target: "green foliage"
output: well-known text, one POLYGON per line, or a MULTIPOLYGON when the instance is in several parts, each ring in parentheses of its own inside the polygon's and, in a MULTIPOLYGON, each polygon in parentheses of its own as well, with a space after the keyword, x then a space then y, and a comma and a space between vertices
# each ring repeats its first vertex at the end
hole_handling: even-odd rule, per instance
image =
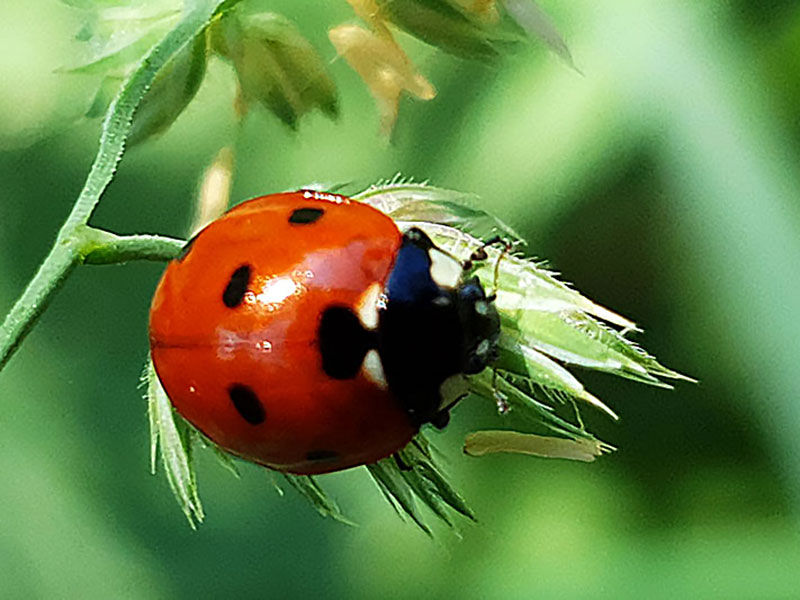
MULTIPOLYGON (((242 116, 254 102, 261 105, 294 130, 301 116, 317 109, 333 120, 339 113, 337 89, 324 60, 295 25, 281 14, 244 9, 229 1, 221 4, 208 33, 199 30, 192 43, 173 56, 160 70, 134 118, 128 145, 139 143, 169 128, 194 97, 202 82, 210 51, 233 64, 239 84, 235 107, 242 116), (205 46, 210 36, 210 50, 205 46)), ((379 86, 401 73, 390 75, 385 57, 378 61, 376 44, 388 43, 390 58, 409 68, 410 62, 393 39, 384 21, 391 23, 446 52, 462 57, 493 61, 521 46, 528 36, 540 39, 573 68, 571 53, 557 30, 532 0, 504 0, 505 11, 499 11, 495 1, 469 3, 455 0, 376 0, 352 0, 357 12, 371 23, 377 34, 357 39, 347 34, 347 45, 338 48, 342 54, 364 54, 351 62, 379 100, 394 105, 390 110, 383 106, 385 133, 392 128, 398 99, 379 86)), ((145 54, 174 26, 180 14, 173 0, 149 0, 122 7, 101 3, 64 1, 81 10, 85 22, 75 38, 83 49, 83 61, 65 71, 75 74, 100 76, 98 91, 85 116, 92 118, 101 116, 145 54)), ((418 87, 409 79, 398 90, 407 87, 426 100, 435 97, 434 88, 421 77, 418 87)), ((186 11, 204 7, 204 2, 188 4, 186 11)))
POLYGON ((324 517, 328 517, 347 525, 354 525, 354 523, 345 517, 337 505, 318 484, 315 477, 303 475, 295 475, 287 473, 282 474, 283 479, 297 491, 302 496, 324 517))
POLYGON ((625 333, 636 330, 634 323, 593 302, 557 279, 554 274, 532 260, 509 253, 506 249, 485 245, 482 239, 470 234, 472 218, 481 225, 483 239, 494 235, 509 236, 511 242, 517 241, 510 229, 496 221, 490 229, 491 220, 476 209, 458 207, 458 193, 417 184, 395 180, 372 187, 356 197, 387 212, 403 227, 422 227, 440 247, 463 260, 481 248, 487 255, 487 259, 477 264, 476 272, 487 289, 496 291, 496 304, 501 315, 502 331, 499 345, 500 355, 492 371, 470 378, 471 388, 479 395, 496 400, 501 407, 508 405, 526 421, 572 439, 595 439, 584 427, 571 424, 553 411, 553 404, 581 401, 599 408, 616 419, 616 414, 590 392, 561 363, 603 371, 653 385, 670 387, 658 378, 691 379, 662 366, 651 356, 625 337, 625 333), (421 205, 419 218, 414 212, 418 201, 421 205))
POLYGON ((182 20, 157 44, 148 53, 123 86, 109 108, 104 120, 98 151, 84 185, 53 247, 37 273, 6 317, 0 330, 0 370, 4 366, 70 273, 95 246, 96 238, 86 226, 101 196, 113 177, 131 131, 134 114, 161 70, 177 55, 202 33, 212 18, 222 15, 237 3, 231 0, 214 3, 200 2, 192 4, 182 20))
MULTIPOLYGON (((590 296, 635 317, 649 335, 625 334, 702 379, 702 386, 680 386, 672 393, 562 365, 620 413, 620 423, 603 422, 604 415, 584 410, 587 428, 621 448, 619 454, 590 465, 501 456, 472 459, 457 456, 459 433, 516 420, 518 410, 495 422, 489 403, 464 402, 438 442, 450 458, 449 470, 481 520, 462 529, 463 539, 426 544, 417 531, 388 515, 362 472, 317 479, 362 526, 355 531, 274 501, 258 476, 227 482, 215 468, 198 474, 211 525, 195 536, 173 509, 165 484, 143 474, 142 405, 132 387, 143 349, 146 306, 159 271, 156 265, 81 270, 0 376, 4 404, 1 502, 3 506, 0 577, 7 596, 60 598, 71 588, 85 598, 297 597, 354 598, 394 597, 583 598, 601 594, 616 598, 793 598, 796 594, 800 381, 797 376, 798 302, 798 107, 800 8, 796 3, 612 2, 540 0, 570 41, 586 77, 578 77, 538 53, 526 53, 494 71, 412 44, 408 53, 441 89, 430 106, 402 102, 398 134, 389 150, 374 134, 368 94, 342 89, 342 120, 334 126, 320 118, 301 123, 300 140, 274 119, 253 119, 241 132, 233 197, 238 199, 310 180, 369 182, 398 169, 480 194, 484 209, 509 220, 529 241, 532 255, 547 258, 590 296)), ((74 30, 73 13, 43 0, 6 3, 2 28, 0 156, 4 200, 0 230, 0 296, 8 309, 53 234, 53 219, 84 172, 92 123, 65 129, 62 117, 86 99, 88 76, 68 77, 50 72, 70 54, 61 42, 74 30), (40 125, 59 134, 31 149, 8 145, 9 134, 40 125)), ((207 78, 189 122, 139 150, 109 190, 97 223, 182 232, 193 186, 185 175, 202 171, 228 128, 229 77, 207 78)), ((309 35, 346 10, 342 3, 269 2, 265 9, 282 8, 309 35)), ((329 68, 341 86, 347 66, 339 59, 329 68)))
POLYGON ((64 70, 69 73, 113 77, 120 81, 134 71, 143 56, 173 27, 180 17, 180 9, 173 0, 161 0, 133 3, 125 7, 113 2, 76 2, 61 0, 79 11, 83 23, 75 36, 80 58, 78 64, 64 70))
POLYGON ((458 10, 449 0, 378 0, 378 5, 389 20, 414 36, 449 53, 465 58, 488 60, 498 59, 502 54, 522 42, 522 38, 513 32, 497 26, 493 23, 484 22, 469 13, 458 10))
MULTIPOLYGON (((573 59, 566 42, 547 16, 533 0, 374 0, 380 16, 414 36, 444 51, 459 57, 494 62, 504 55, 522 48, 528 37, 539 40, 570 66, 575 68, 573 59)), ((354 0, 350 3, 370 5, 368 0, 354 0)))
MULTIPOLYGON (((161 259, 174 256, 180 242, 155 236, 117 236, 88 226, 87 221, 113 174, 127 142, 144 139, 167 128, 193 98, 203 78, 207 57, 207 27, 214 21, 211 33, 214 50, 232 61, 239 77, 243 105, 258 100, 292 127, 301 115, 316 107, 335 117, 337 110, 335 89, 319 56, 289 20, 277 15, 234 11, 235 1, 188 4, 183 17, 157 44, 153 41, 173 16, 169 11, 99 9, 77 37, 94 45, 94 55, 75 72, 105 74, 105 82, 92 110, 99 110, 115 76, 128 76, 106 114, 97 159, 50 256, 8 317, 2 331, 2 358, 5 362, 74 266, 85 263, 104 264, 136 259, 161 259), (137 54, 149 48, 138 67, 130 67, 137 54), (125 31, 121 42, 115 30, 125 31)), ((390 214, 401 227, 420 226, 445 250, 464 262, 482 251, 487 259, 475 261, 474 271, 492 291, 503 319, 499 359, 490 372, 470 379, 472 391, 497 403, 503 413, 510 406, 534 423, 568 438, 588 440, 601 446, 583 427, 571 424, 535 397, 540 390, 546 400, 584 400, 613 414, 556 361, 610 372, 657 385, 660 377, 678 377, 600 320, 631 330, 634 324, 582 297, 535 263, 484 243, 496 232, 519 244, 520 238, 512 229, 475 207, 477 201, 460 193, 396 179, 367 189, 356 197, 390 214)), ((395 507, 430 534, 416 503, 421 500, 439 519, 452 526, 449 510, 472 519, 473 515, 434 462, 424 438, 419 437, 408 448, 367 468, 380 489, 395 507)), ((200 440, 224 458, 224 452, 175 414, 150 364, 146 370, 153 470, 159 450, 168 482, 192 527, 203 518, 192 460, 194 445, 200 440)), ((379 6, 391 20, 444 49, 488 57, 499 37, 494 37, 493 19, 446 0, 405 0, 379 6)), ((345 521, 339 509, 311 477, 287 476, 287 480, 324 515, 345 521)), ((537 12, 530 30, 547 38, 548 28, 537 12)), ((236 475, 235 465, 225 457, 224 465, 236 475)), ((401 65, 405 56, 398 50, 394 57, 401 65)), ((382 39, 385 47, 394 48, 389 38, 382 39)))
POLYGON ((392 179, 380 181, 361 192, 354 194, 354 198, 370 205, 400 221, 418 221, 444 225, 469 234, 477 238, 487 239, 497 234, 517 244, 525 244, 520 234, 495 216, 480 208, 481 200, 477 195, 461 191, 449 190, 422 183, 417 183, 398 174, 392 179))

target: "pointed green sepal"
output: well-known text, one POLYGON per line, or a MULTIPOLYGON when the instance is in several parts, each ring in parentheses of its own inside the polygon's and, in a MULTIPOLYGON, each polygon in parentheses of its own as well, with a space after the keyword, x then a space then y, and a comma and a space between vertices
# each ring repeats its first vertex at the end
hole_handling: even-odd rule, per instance
POLYGON ((223 17, 212 28, 211 35, 212 45, 215 51, 232 63, 236 71, 240 88, 241 113, 246 112, 249 105, 257 101, 290 127, 295 128, 300 117, 316 109, 334 120, 338 115, 338 97, 335 84, 329 75, 325 63, 314 48, 291 21, 280 15, 272 13, 260 13, 250 14, 235 9, 223 17))
POLYGON ((203 508, 199 498, 193 463, 193 444, 196 433, 193 427, 176 414, 156 375, 152 361, 148 361, 145 372, 147 383, 147 395, 149 418, 151 429, 151 467, 155 472, 156 454, 160 454, 164 470, 171 488, 190 525, 194 529, 204 518, 203 508))

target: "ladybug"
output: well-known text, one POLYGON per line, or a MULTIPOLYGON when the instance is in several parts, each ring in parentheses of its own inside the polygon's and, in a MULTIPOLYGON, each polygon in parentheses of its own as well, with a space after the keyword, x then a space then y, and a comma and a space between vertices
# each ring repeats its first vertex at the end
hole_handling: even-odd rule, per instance
POLYGON ((451 407, 466 394, 466 375, 478 373, 496 358, 500 323, 496 308, 476 277, 469 277, 463 264, 437 247, 419 227, 402 232, 390 217, 366 204, 335 194, 303 190, 259 197, 240 204, 200 231, 168 266, 159 283, 151 305, 149 331, 152 358, 157 375, 176 411, 215 443, 235 455, 276 470, 297 474, 319 474, 375 462, 405 447, 423 424, 446 425, 451 407))

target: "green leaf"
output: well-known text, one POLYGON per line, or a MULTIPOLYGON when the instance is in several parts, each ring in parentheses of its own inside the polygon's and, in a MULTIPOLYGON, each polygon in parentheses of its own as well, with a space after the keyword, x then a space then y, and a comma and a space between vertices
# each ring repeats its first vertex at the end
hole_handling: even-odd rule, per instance
POLYGON ((94 51, 92 58, 78 66, 62 69, 63 72, 75 74, 97 74, 120 78, 128 74, 146 52, 154 46, 163 36, 163 30, 159 28, 143 33, 140 37, 131 40, 125 45, 116 44, 112 47, 106 48, 101 52, 94 51))
POLYGON ((475 520, 475 516, 462 497, 447 480, 433 458, 430 445, 424 434, 420 432, 405 448, 397 453, 395 457, 384 459, 374 464, 367 465, 367 469, 378 487, 398 513, 410 517, 415 524, 427 534, 432 536, 433 532, 427 524, 417 504, 418 500, 444 523, 450 527, 455 526, 449 511, 454 511, 471 520, 475 520))
POLYGON ((146 369, 148 410, 151 429, 151 467, 155 472, 156 454, 160 454, 164 470, 171 488, 192 529, 205 518, 199 497, 194 470, 192 450, 194 438, 194 429, 174 412, 172 405, 161 385, 155 372, 152 361, 148 361, 146 369))
MULTIPOLYGON (((487 260, 477 263, 474 272, 494 297, 501 319, 501 334, 498 341, 498 356, 489 369, 468 379, 471 392, 511 409, 508 415, 528 427, 546 428, 561 438, 517 438, 518 446, 529 450, 538 446, 541 456, 549 449, 552 455, 606 447, 583 428, 576 401, 590 404, 617 419, 616 414, 587 390, 565 365, 574 365, 607 372, 653 385, 671 387, 660 378, 693 380, 665 367, 625 336, 638 330, 633 322, 591 301, 561 281, 540 263, 516 255, 503 246, 487 245, 483 242, 493 230, 514 240, 514 231, 472 206, 477 202, 474 197, 396 179, 368 189, 355 197, 391 215, 402 229, 413 225, 422 228, 438 246, 459 260, 469 259, 477 250, 485 251, 487 260), (557 414, 555 407, 571 402, 575 410, 576 425, 557 414), (564 437, 582 442, 577 446, 558 441, 564 437)), ((410 486, 419 497, 429 498, 428 489, 417 481, 410 486)))
POLYGON ((121 6, 112 2, 68 2, 72 7, 82 9, 83 23, 74 40, 80 42, 78 49, 83 58, 78 65, 63 70, 67 72, 87 74, 94 73, 106 76, 125 77, 132 71, 145 53, 156 44, 177 21, 181 15, 178 3, 172 0, 149 0, 126 6, 121 6))
MULTIPOLYGON (((670 387, 657 378, 693 380, 661 365, 651 356, 625 337, 625 333, 638 330, 633 322, 593 302, 557 279, 554 274, 532 260, 512 255, 497 247, 485 247, 481 240, 449 226, 422 220, 412 222, 425 230, 440 247, 457 257, 466 258, 476 249, 483 248, 489 257, 476 272, 488 290, 497 288, 496 305, 501 314, 504 335, 501 339, 501 349, 534 366, 543 363, 540 353, 559 361, 608 372, 651 384, 670 387), (612 325, 620 327, 620 331, 613 329, 612 325)), ((547 364, 545 377, 552 377, 556 369, 547 364)), ((563 387, 568 390, 575 387, 573 381, 563 381, 563 387)), ((406 215, 413 217, 413 204, 406 215)), ((422 218, 426 214, 423 205, 422 218)))
POLYGON ((172 58, 195 39, 202 32, 213 17, 223 14, 237 4, 239 0, 225 0, 221 2, 204 2, 185 16, 159 43, 155 45, 128 79, 111 105, 104 119, 99 149, 81 193, 65 226, 65 231, 86 223, 101 195, 110 182, 123 152, 127 138, 130 133, 134 113, 159 72, 172 58))
MULTIPOLYGON (((119 91, 123 80, 136 66, 144 54, 162 38, 169 26, 175 23, 180 13, 174 6, 165 6, 161 0, 154 6, 147 3, 129 7, 97 8, 87 11, 87 20, 76 39, 80 39, 88 50, 88 58, 79 66, 71 68, 66 72, 82 74, 101 74, 103 78, 86 116, 90 118, 102 116, 119 91)), ((137 144, 168 128, 196 95, 204 77, 206 64, 206 34, 201 30, 191 43, 173 55, 158 72, 148 92, 142 100, 135 114, 128 140, 129 145, 137 144)))
POLYGON ((572 424, 556 414, 552 406, 543 403, 534 398, 532 389, 522 389, 530 381, 525 378, 515 378, 506 372, 498 371, 495 378, 489 373, 484 373, 470 378, 470 387, 473 392, 481 396, 503 403, 508 406, 508 415, 530 426, 539 428, 544 427, 560 435, 576 439, 593 437, 590 433, 581 427, 572 424))
POLYGON ((122 78, 114 76, 108 76, 103 78, 92 102, 89 108, 85 114, 86 118, 92 119, 101 117, 107 112, 108 108, 113 100, 119 92, 123 82, 122 78))
POLYGON ((474 521, 476 517, 463 498, 448 481, 441 469, 436 463, 430 451, 429 442, 422 431, 415 438, 401 453, 401 460, 412 468, 406 472, 425 481, 430 486, 433 493, 433 502, 449 508, 474 521))
POLYGON ((560 58, 570 67, 577 70, 573 57, 564 39, 552 23, 549 18, 533 0, 501 0, 508 13, 521 28, 529 35, 542 41, 560 58))
POLYGON ((449 53, 463 58, 487 60, 497 59, 505 52, 512 49, 522 41, 521 37, 494 24, 482 22, 469 16, 456 8, 446 0, 376 0, 382 14, 400 28, 420 39, 449 53))
POLYGON ((420 221, 445 225, 459 230, 481 239, 487 239, 497 234, 514 243, 524 244, 524 241, 516 231, 493 215, 479 208, 480 199, 476 195, 439 188, 403 179, 398 175, 390 180, 379 182, 352 197, 376 208, 398 221, 409 222, 420 221))
POLYGON ((351 526, 356 524, 345 517, 334 500, 329 497, 312 476, 301 475, 297 475, 286 473, 281 473, 286 482, 288 483, 299 493, 324 517, 328 517, 351 526))
POLYGON ((414 490, 404 479, 399 468, 391 457, 366 466, 373 479, 384 494, 396 508, 399 507, 403 513, 412 519, 420 529, 432 537, 432 531, 425 522, 416 504, 414 490))

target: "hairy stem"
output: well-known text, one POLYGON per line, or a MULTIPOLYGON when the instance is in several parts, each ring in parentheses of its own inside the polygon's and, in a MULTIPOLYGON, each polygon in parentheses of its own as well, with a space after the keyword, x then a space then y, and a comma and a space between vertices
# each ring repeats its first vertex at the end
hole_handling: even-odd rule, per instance
POLYGON ((83 225, 64 237, 60 237, 26 289, 7 316, 0 332, 0 370, 4 366, 74 268, 81 264, 117 264, 136 260, 167 261, 177 257, 185 244, 185 240, 155 235, 141 235, 119 236, 109 232, 83 225))
POLYGON ((138 259, 160 260, 174 256, 178 241, 146 236, 120 238, 86 226, 102 194, 112 179, 123 153, 135 111, 160 70, 204 29, 211 19, 236 4, 237 0, 206 0, 197 3, 192 11, 187 13, 180 23, 149 51, 136 70, 127 81, 110 107, 104 120, 98 152, 82 189, 50 252, 34 277, 6 317, 0 330, 0 370, 4 366, 62 285, 74 267, 83 262, 102 264, 138 259))
POLYGON ((104 231, 92 228, 85 228, 91 233, 84 247, 82 263, 95 265, 114 264, 137 260, 158 261, 167 261, 177 257, 185 244, 185 240, 155 235, 142 235, 120 236, 104 231))
POLYGON ((65 225, 65 229, 70 229, 87 223, 103 192, 111 181, 123 153, 135 111, 160 70, 202 30, 214 14, 217 3, 212 3, 204 8, 198 9, 190 13, 149 52, 111 105, 104 119, 98 152, 82 190, 65 225))
POLYGON ((62 243, 59 239, 23 293, 6 317, 0 330, 0 369, 2 369, 49 303, 55 292, 59 289, 78 262, 79 252, 69 243, 62 243))

